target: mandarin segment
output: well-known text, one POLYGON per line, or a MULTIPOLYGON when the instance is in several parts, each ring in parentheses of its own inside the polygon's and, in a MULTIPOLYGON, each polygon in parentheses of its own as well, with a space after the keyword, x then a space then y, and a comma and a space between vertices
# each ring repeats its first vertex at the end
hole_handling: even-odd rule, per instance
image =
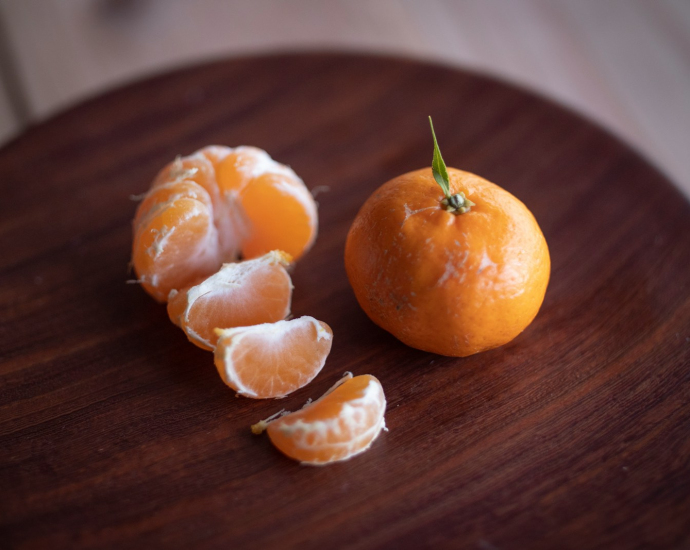
POLYGON ((137 209, 133 224, 135 232, 143 221, 152 217, 158 212, 175 201, 182 198, 188 198, 196 200, 202 203, 211 211, 212 205, 211 199, 207 191, 202 187, 192 180, 178 179, 180 180, 170 181, 152 188, 145 196, 137 209))
POLYGON ((213 223, 211 210, 205 202, 194 198, 183 196, 167 202, 157 204, 148 215, 143 215, 135 232, 133 247, 132 263, 139 282, 148 293, 160 302, 165 302, 170 291, 188 283, 189 279, 211 273, 219 267, 217 230, 213 223))
POLYGON ((224 192, 240 191, 254 178, 262 174, 270 172, 286 174, 286 167, 276 162, 264 151, 255 147, 242 146, 234 149, 217 162, 216 167, 218 187, 224 192))
POLYGON ((217 203, 219 195, 216 180, 214 167, 211 161, 201 152, 198 151, 191 155, 184 157, 179 156, 163 168, 156 176, 152 184, 153 188, 183 179, 194 181, 208 192, 214 204, 217 203))
POLYGON ((217 165, 218 185, 228 200, 241 204, 248 228, 241 249, 244 258, 253 258, 275 248, 284 250, 297 258, 310 248, 316 238, 318 217, 314 200, 302 181, 291 169, 274 161, 262 150, 247 146, 236 148, 217 165))
POLYGON ((263 253, 275 246, 297 257, 301 256, 313 243, 317 232, 316 222, 317 218, 316 209, 313 199, 306 189, 296 181, 274 174, 265 174, 256 178, 241 191, 241 200, 248 219, 251 224, 251 233, 242 246, 242 252, 245 257, 254 257, 263 253))
POLYGON ((237 263, 224 264, 218 272, 194 285, 170 293, 168 304, 168 313, 171 321, 183 330, 191 342, 204 349, 214 350, 217 339, 214 329, 244 326, 275 322, 284 319, 290 312, 292 285, 290 277, 286 269, 291 260, 290 256, 280 251, 273 251, 261 257, 237 263))
POLYGON ((216 171, 216 181, 217 179, 218 165, 230 154, 235 150, 227 146, 217 145, 209 145, 196 152, 206 157, 213 165, 216 171))
POLYGON ((348 459, 367 450, 385 427, 385 418, 386 400, 381 383, 372 375, 364 375, 353 377, 350 373, 322 397, 298 411, 284 415, 272 420, 261 422, 251 428, 256 433, 266 430, 272 443, 284 454, 304 464, 321 465, 348 459))
POLYGON ((253 398, 276 398, 283 397, 309 383, 321 370, 331 349, 333 334, 328 325, 311 317, 305 316, 297 319, 229 329, 215 329, 218 337, 215 353, 215 363, 222 380, 240 395, 253 398))

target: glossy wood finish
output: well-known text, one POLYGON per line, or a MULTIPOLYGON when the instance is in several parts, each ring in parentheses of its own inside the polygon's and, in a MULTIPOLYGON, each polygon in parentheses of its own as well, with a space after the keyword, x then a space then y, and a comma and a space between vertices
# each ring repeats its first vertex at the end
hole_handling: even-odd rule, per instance
POLYGON ((37 127, 0 151, 2 198, 0 205, 0 539, 10 548, 180 547, 255 548, 678 548, 690 545, 690 206, 667 181, 624 144, 554 104, 489 79, 439 67, 391 59, 332 55, 245 58, 193 68, 133 85, 87 103, 37 127), (128 196, 144 191, 158 168, 176 155, 210 143, 258 145, 295 169, 311 188, 319 188, 321 232, 316 245, 294 270, 294 315, 310 314, 329 323, 335 332, 334 348, 324 370, 312 384, 280 402, 239 399, 219 381, 210 354, 190 345, 160 307, 135 285, 125 284, 134 206, 128 196), (430 113, 448 165, 476 172, 514 192, 534 212, 551 247, 553 276, 541 313, 525 333, 505 347, 464 359, 443 358, 407 348, 371 323, 359 309, 346 280, 342 259, 346 231, 363 200, 388 178, 431 163, 430 113), (387 392, 389 429, 366 454, 344 463, 321 468, 302 467, 277 453, 266 438, 251 435, 249 425, 283 407, 293 409, 326 390, 346 370, 377 375, 387 392))

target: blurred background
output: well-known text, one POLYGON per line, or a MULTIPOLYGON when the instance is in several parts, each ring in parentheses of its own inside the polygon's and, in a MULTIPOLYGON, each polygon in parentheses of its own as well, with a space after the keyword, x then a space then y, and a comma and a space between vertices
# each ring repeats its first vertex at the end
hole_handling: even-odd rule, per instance
POLYGON ((285 50, 331 49, 403 55, 481 71, 535 90, 586 115, 635 146, 690 197, 690 0, 161 0, 0 0, 0 143, 4 143, 28 127, 62 109, 109 88, 177 67, 223 57, 285 50))

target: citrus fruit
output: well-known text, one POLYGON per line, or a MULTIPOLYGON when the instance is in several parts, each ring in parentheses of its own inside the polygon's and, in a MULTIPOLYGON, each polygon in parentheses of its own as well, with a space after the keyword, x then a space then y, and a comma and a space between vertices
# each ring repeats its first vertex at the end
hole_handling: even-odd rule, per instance
POLYGON ((210 350, 214 348, 217 338, 214 329, 236 327, 275 322, 283 319, 289 315, 291 302, 292 288, 291 278, 286 269, 290 262, 290 256, 281 251, 272 251, 258 258, 235 263, 224 264, 218 272, 188 287, 171 291, 167 306, 168 314, 172 322, 182 328, 190 341, 200 347, 210 350))
POLYGON ((374 192, 361 208, 350 229, 345 247, 345 268, 357 300, 371 320, 409 346, 448 356, 466 356, 505 344, 522 332, 535 317, 543 301, 550 275, 550 259, 547 244, 535 218, 523 203, 504 189, 474 174, 445 166, 434 135, 434 154, 432 167, 411 172, 392 179, 374 192))
POLYGON ((304 316, 293 320, 226 329, 216 329, 217 341, 215 352, 215 363, 223 381, 240 395, 253 398, 276 398, 283 397, 309 383, 321 370, 331 349, 333 334, 328 325, 311 317, 304 316))
POLYGON ((382 386, 374 376, 364 375, 354 377, 348 372, 345 377, 318 400, 308 404, 298 411, 262 421, 252 426, 252 432, 259 433, 266 430, 272 443, 284 454, 305 464, 321 465, 350 458, 367 450, 385 427, 384 415, 386 407, 386 401, 382 386))
POLYGON ((132 263, 138 280, 146 291, 159 302, 165 302, 169 292, 174 288, 179 288, 191 280, 214 272, 220 265, 218 245, 218 233, 213 221, 213 211, 209 195, 202 187, 189 179, 166 184, 152 190, 141 204, 135 219, 132 263))
POLYGON ((316 205, 306 186, 293 170, 272 160, 266 152, 253 147, 208 146, 187 157, 179 157, 163 169, 155 178, 151 188, 139 206, 133 223, 134 237, 132 253, 132 263, 138 280, 147 292, 160 302, 165 302, 171 289, 179 289, 200 277, 210 275, 219 269, 222 263, 233 261, 240 257, 250 259, 276 249, 283 250, 296 259, 308 250, 316 237, 318 223, 316 205))

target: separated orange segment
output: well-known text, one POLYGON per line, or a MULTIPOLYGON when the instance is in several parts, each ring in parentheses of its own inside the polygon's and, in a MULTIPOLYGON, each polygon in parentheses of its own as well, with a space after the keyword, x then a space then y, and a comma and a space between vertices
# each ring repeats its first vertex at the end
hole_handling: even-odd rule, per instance
POLYGON ((349 374, 319 399, 298 411, 279 417, 274 420, 262 421, 251 428, 256 434, 266 429, 273 444, 286 455, 305 464, 321 465, 350 458, 367 450, 385 427, 384 415, 386 407, 386 401, 382 386, 374 376, 366 375, 354 377, 349 374))
POLYGON ((236 263, 224 264, 218 272, 192 286, 171 292, 168 304, 168 313, 171 321, 183 330, 191 342, 204 349, 214 350, 217 339, 214 329, 254 325, 264 323, 270 323, 284 319, 290 312, 292 289, 291 279, 286 269, 291 260, 290 256, 280 251, 273 251, 258 258, 236 263))
POLYGON ((305 316, 297 319, 229 329, 215 329, 218 337, 215 353, 215 363, 222 380, 240 395, 253 398, 274 398, 283 397, 309 383, 321 370, 331 349, 333 334, 328 325, 311 317, 305 316))

